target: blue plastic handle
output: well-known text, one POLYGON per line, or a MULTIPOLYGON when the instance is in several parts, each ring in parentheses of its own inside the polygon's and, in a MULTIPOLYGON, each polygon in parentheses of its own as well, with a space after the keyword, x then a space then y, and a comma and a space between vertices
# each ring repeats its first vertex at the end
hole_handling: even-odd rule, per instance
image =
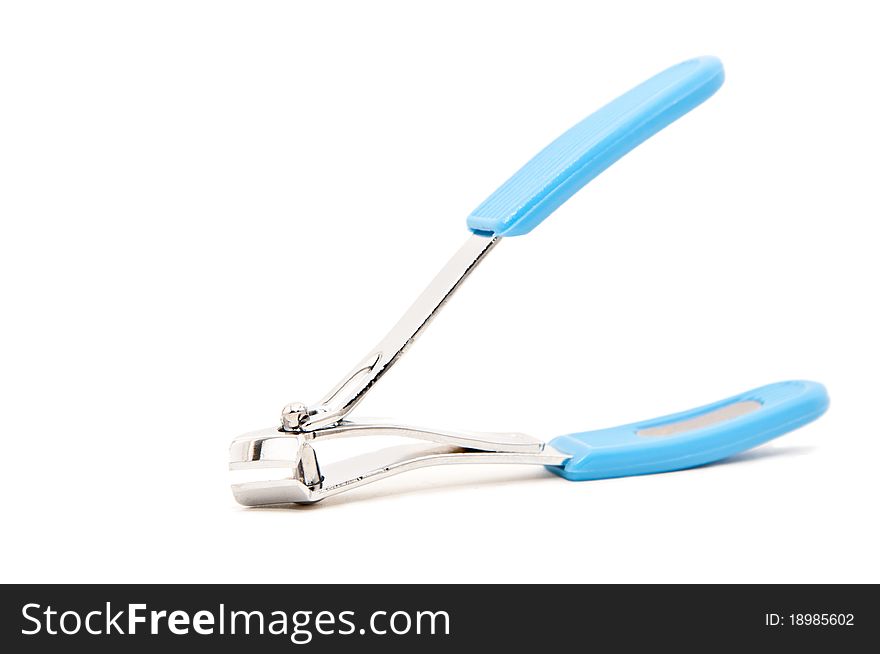
POLYGON ((813 421, 825 412, 829 403, 827 392, 821 384, 807 381, 787 381, 766 386, 696 409, 664 417, 609 429, 562 436, 551 441, 552 446, 571 457, 562 467, 548 467, 553 472, 571 481, 579 481, 666 472, 708 464, 747 450, 813 421))
POLYGON ((468 218, 468 227, 472 232, 487 236, 515 236, 528 233, 580 189, 621 157, 647 139, 709 98, 724 82, 724 71, 719 59, 707 56, 689 60, 663 71, 597 111, 570 129, 539 153, 482 203, 468 218))

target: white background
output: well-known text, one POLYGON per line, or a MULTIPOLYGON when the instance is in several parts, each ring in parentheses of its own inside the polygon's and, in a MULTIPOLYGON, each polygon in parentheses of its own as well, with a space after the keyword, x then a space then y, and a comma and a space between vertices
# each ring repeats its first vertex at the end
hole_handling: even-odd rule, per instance
POLYGON ((2 546, 0 577, 5 582, 677 581, 878 582, 878 355, 877 26, 866 2, 576 3, 533 3, 181 2, 6 2, 0 11, 0 261, 2 276, 2 546), (529 236, 504 241, 407 356, 358 409, 358 415, 390 416, 423 425, 525 431, 544 437, 629 422, 707 403, 773 381, 805 377, 828 385, 833 407, 820 421, 728 463, 673 474, 575 484, 535 468, 477 466, 412 473, 300 510, 246 510, 235 504, 228 487, 227 447, 233 436, 273 424, 288 400, 315 401, 374 344, 466 237, 465 215, 552 138, 613 97, 672 63, 711 53, 724 60, 728 81, 715 97, 617 163, 529 236))

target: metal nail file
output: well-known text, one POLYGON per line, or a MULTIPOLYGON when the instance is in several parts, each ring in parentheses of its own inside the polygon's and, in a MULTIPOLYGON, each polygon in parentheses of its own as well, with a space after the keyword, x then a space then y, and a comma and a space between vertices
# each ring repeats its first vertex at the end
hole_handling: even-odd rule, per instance
POLYGON ((586 184, 629 151, 712 96, 724 82, 724 68, 716 57, 700 57, 683 62, 654 76, 584 119, 547 146, 474 210, 466 222, 471 233, 465 243, 382 340, 316 404, 292 403, 283 408, 280 425, 239 436, 230 447, 230 471, 249 471, 249 479, 231 486, 236 500, 246 506, 310 503, 396 474, 428 466, 471 463, 538 464, 567 479, 577 481, 674 471, 717 461, 756 446, 819 418, 829 405, 824 386, 809 381, 787 381, 766 386, 688 411, 618 427, 556 437, 548 443, 522 433, 480 433, 417 427, 348 417, 371 389, 411 345, 470 274, 504 238, 527 234, 586 184), (318 454, 323 441, 364 436, 402 436, 414 441, 410 444, 387 448, 321 466, 318 454))

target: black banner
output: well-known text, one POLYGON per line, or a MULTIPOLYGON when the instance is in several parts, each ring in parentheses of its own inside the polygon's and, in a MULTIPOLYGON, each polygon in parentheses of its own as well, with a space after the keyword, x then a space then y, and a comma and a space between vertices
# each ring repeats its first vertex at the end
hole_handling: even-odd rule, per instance
POLYGON ((703 651, 712 643, 729 646, 757 644, 771 646, 803 644, 849 649, 879 636, 877 586, 817 585, 760 586, 752 585, 614 585, 513 585, 509 586, 345 585, 304 586, 292 585, 21 585, 2 587, 2 643, 5 651, 59 651, 80 645, 92 652, 117 652, 129 643, 163 648, 162 652, 193 651, 193 647, 247 648, 251 651, 332 651, 359 646, 375 646, 392 651, 444 651, 454 647, 533 648, 559 647, 586 648, 602 643, 624 648, 649 645, 703 651))

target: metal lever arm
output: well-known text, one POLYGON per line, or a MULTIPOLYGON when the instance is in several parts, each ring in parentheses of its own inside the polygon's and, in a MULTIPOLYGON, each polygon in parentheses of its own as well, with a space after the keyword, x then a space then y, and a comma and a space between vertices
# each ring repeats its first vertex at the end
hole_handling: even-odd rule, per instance
POLYGON ((357 405, 373 385, 386 373, 430 322, 490 250, 500 241, 500 237, 487 238, 473 234, 438 274, 391 330, 315 407, 299 408, 293 424, 286 424, 285 429, 311 431, 333 425, 344 419, 357 405))

